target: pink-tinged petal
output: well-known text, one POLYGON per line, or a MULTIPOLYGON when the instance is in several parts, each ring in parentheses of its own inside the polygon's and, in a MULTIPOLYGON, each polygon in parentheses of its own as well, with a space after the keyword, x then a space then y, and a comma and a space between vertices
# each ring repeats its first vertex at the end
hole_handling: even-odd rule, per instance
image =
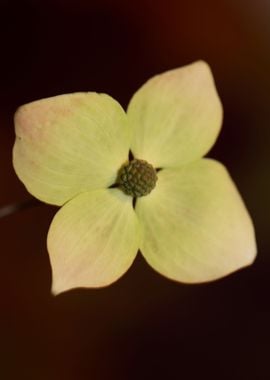
POLYGON ((61 205, 79 193, 109 186, 114 182, 119 168, 127 158, 128 154, 130 137, 126 121, 126 114, 118 103, 108 95, 93 93, 73 93, 40 100, 25 105, 19 108, 15 116, 16 138, 13 154, 13 160, 15 171, 27 188, 29 192, 39 199, 52 204, 61 205))

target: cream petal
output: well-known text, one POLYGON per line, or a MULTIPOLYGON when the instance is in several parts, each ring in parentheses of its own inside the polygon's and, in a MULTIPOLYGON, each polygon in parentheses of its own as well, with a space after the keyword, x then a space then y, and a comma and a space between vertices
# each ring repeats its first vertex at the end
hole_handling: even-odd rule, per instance
POLYGON ((250 217, 238 192, 224 166, 216 161, 208 159, 201 159, 180 169, 164 169, 158 173, 158 183, 156 189, 148 196, 137 200, 136 211, 142 228, 143 238, 141 250, 147 262, 157 271, 167 277, 174 280, 187 283, 198 283, 217 279, 252 263, 256 254, 256 245, 253 227, 250 217))
POLYGON ((220 131, 222 119, 222 106, 217 94, 212 74, 208 65, 201 60, 192 64, 157 75, 146 82, 133 96, 128 107, 128 117, 132 130, 132 138, 131 149, 136 158, 143 158, 156 167, 177 167, 200 158, 207 153, 214 143, 220 131))
POLYGON ((125 195, 117 189, 105 189, 81 194, 63 206, 53 219, 48 235, 48 248, 53 274, 52 292, 56 294, 77 287, 100 287, 108 285, 115 281, 126 272, 135 258, 140 242, 140 230, 137 217, 132 206, 132 198, 125 195))
POLYGON ((126 121, 126 114, 118 103, 106 94, 88 93, 74 93, 40 100, 25 105, 19 108, 15 116, 16 140, 13 152, 13 160, 15 171, 27 188, 29 192, 39 199, 52 204, 61 205, 79 193, 109 186, 114 182, 119 168, 127 158, 130 142, 130 136, 126 121))

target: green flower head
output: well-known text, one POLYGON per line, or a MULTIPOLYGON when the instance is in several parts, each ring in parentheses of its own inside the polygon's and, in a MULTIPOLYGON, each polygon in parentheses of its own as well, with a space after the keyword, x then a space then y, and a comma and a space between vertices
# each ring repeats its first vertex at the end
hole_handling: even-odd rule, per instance
POLYGON ((252 263, 256 254, 256 246, 252 222, 237 190, 224 166, 217 161, 203 157, 213 145, 220 131, 222 119, 222 106, 216 91, 210 68, 205 62, 199 61, 187 66, 166 72, 150 79, 135 93, 130 102, 126 114, 117 101, 107 95, 91 92, 62 95, 33 102, 19 108, 15 116, 16 138, 13 154, 15 171, 30 193, 42 201, 63 207, 55 215, 49 230, 47 244, 53 272, 52 290, 55 294, 76 287, 101 287, 112 283, 125 273, 134 260, 139 249, 147 262, 158 272, 171 279, 186 283, 198 283, 217 279, 252 263))

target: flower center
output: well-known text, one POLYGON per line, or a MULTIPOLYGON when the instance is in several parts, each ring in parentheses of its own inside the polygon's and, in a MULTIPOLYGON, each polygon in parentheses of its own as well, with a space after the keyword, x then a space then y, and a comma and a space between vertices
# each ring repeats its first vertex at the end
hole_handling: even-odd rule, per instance
POLYGON ((124 193, 133 197, 139 197, 144 196, 150 193, 154 189, 157 179, 156 172, 152 165, 145 161, 137 159, 133 159, 133 160, 122 166, 119 171, 117 183, 124 193))

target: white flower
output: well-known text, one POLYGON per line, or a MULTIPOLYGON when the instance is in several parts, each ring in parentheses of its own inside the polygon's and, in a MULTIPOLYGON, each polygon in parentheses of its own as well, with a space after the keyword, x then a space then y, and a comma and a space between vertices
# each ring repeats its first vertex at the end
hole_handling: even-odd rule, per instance
POLYGON ((139 249, 146 260, 156 271, 173 280, 188 283, 196 283, 217 279, 253 262, 256 252, 256 246, 252 222, 242 201, 231 179, 223 165, 214 160, 202 158, 214 144, 220 130, 222 119, 222 108, 209 67, 205 62, 199 61, 185 67, 169 71, 150 79, 132 97, 126 114, 116 101, 107 95, 90 92, 63 95, 37 101, 20 107, 15 116, 16 138, 14 149, 14 165, 16 172, 31 194, 47 203, 62 206, 53 220, 48 235, 48 247, 53 273, 53 292, 58 293, 74 287, 98 287, 107 285, 118 279, 130 267, 139 249), (132 197, 116 187, 110 187, 117 182, 119 170, 127 161, 130 149, 136 159, 144 160, 158 169, 156 187, 147 195, 137 198, 136 207, 132 207, 132 197))

